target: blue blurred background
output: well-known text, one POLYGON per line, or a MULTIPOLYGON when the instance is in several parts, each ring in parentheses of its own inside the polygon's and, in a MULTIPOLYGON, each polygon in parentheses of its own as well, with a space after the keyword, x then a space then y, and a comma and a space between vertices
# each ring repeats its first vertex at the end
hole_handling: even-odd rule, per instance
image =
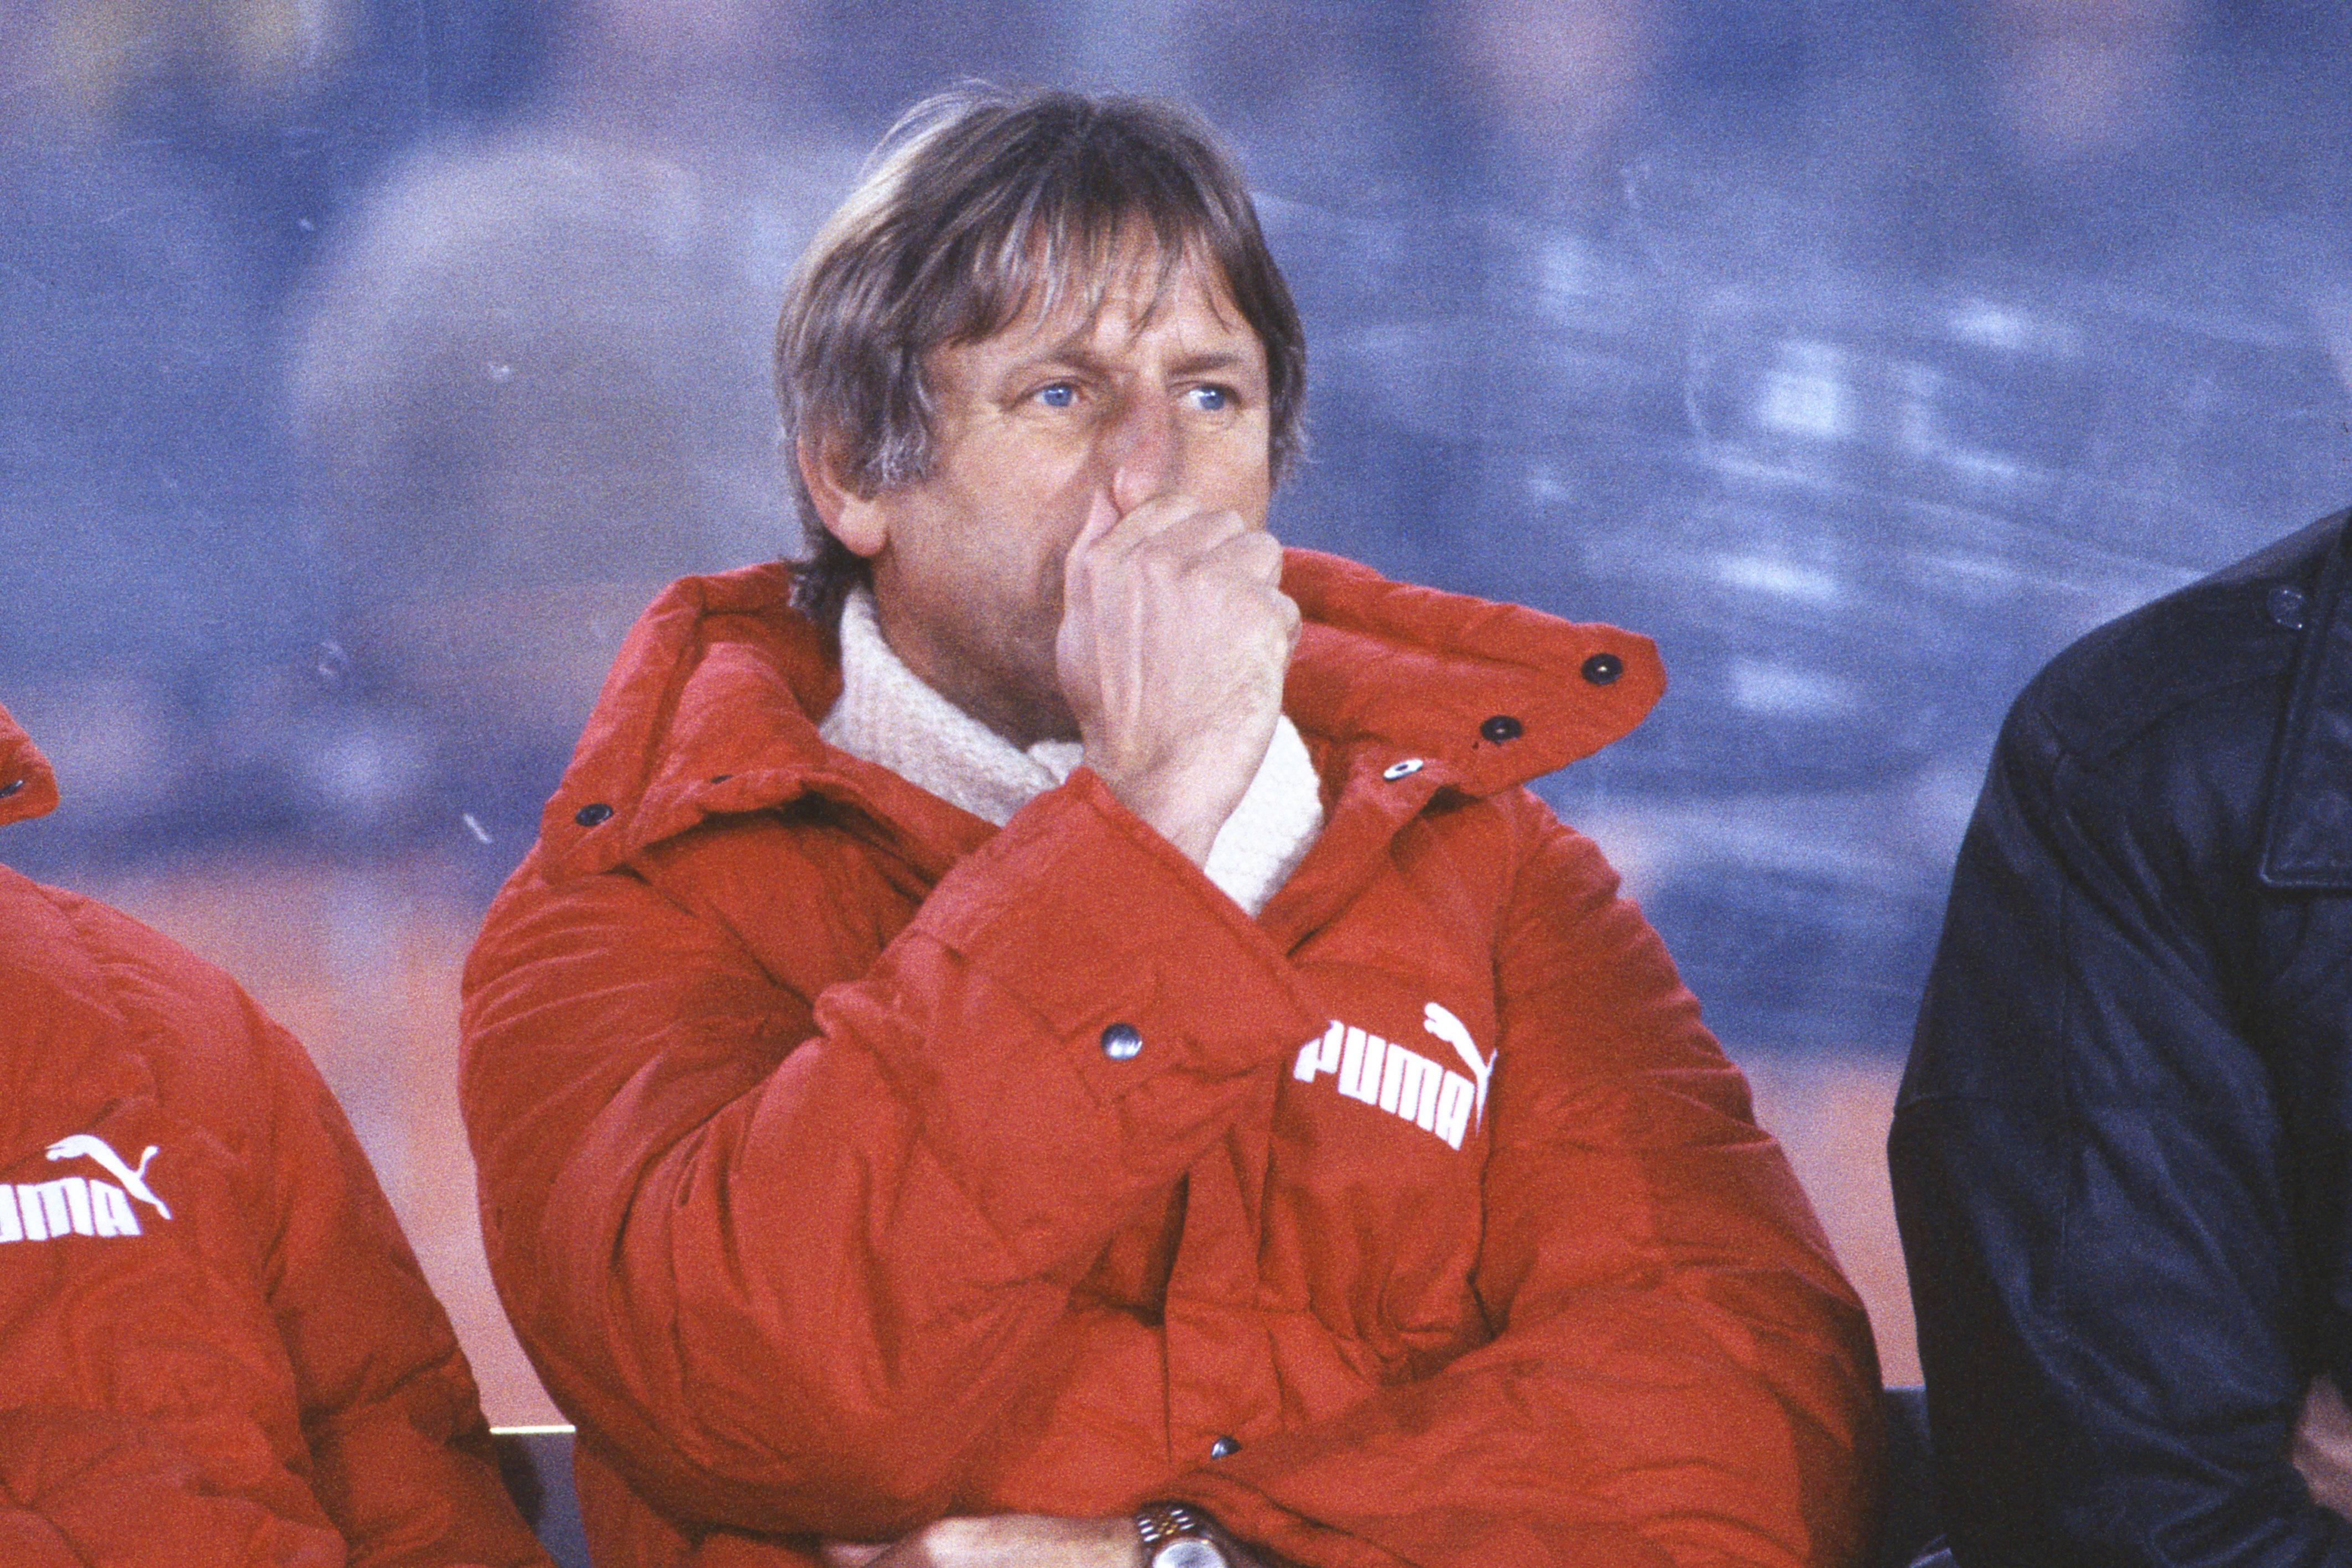
POLYGON ((311 1043, 356 1121, 479 1364, 496 1417, 545 1413, 484 1285, 452 1092, 455 967, 487 897, 522 853, 619 636, 663 580, 795 548, 768 387, 768 335, 785 274, 870 143, 912 98, 966 75, 1181 95, 1228 131, 1248 170, 1309 329, 1311 460, 1276 504, 1277 531, 1406 577, 1654 634, 1674 685, 1644 729, 1546 789, 1622 867, 1791 1149, 1874 1313, 1892 1375, 1916 1366, 1878 1147, 1958 836, 2004 705, 2039 664, 2081 632, 2352 498, 2352 13, 2327 0, 1411 0, 1303 5, 1262 0, 0 0, 0 695, 58 763, 67 806, 0 841, 9 863, 121 901, 235 969, 311 1043))

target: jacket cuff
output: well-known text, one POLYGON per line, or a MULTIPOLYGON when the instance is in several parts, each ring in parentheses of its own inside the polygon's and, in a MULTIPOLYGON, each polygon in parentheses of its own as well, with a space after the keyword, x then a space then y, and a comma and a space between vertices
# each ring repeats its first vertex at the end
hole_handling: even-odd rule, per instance
POLYGON ((1126 808, 1091 770, 1081 768, 1063 785, 1036 798, 943 881, 919 917, 929 934, 1028 1009, 1071 1049, 1074 1070, 1098 1097, 1113 1100, 1179 1067, 1213 1081, 1242 1075, 1288 1056, 1327 1026, 1324 1013, 1260 926, 1173 846, 1126 808))

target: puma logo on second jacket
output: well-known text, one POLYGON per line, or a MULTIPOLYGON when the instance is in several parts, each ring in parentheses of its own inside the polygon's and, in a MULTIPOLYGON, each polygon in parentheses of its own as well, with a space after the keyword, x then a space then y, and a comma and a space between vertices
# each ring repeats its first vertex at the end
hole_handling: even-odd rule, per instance
POLYGON ((49 1145, 45 1154, 51 1162, 88 1157, 115 1177, 114 1183, 74 1174, 42 1183, 0 1184, 0 1245, 18 1241, 43 1241, 72 1235, 98 1238, 136 1237, 143 1233, 131 1199, 146 1204, 163 1219, 171 1219, 170 1209, 145 1183, 145 1171, 160 1150, 149 1145, 135 1169, 124 1163, 110 1146, 91 1134, 77 1134, 49 1145))

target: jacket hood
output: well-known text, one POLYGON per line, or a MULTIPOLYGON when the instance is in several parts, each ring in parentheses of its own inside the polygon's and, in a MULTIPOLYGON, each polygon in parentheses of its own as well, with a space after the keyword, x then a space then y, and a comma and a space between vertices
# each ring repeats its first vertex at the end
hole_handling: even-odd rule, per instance
POLYGON ((4 706, 0 706, 0 825, 39 817, 55 809, 58 802, 58 791, 50 765, 4 706))
MULTIPOLYGON (((771 564, 677 580, 654 601, 625 638, 562 780, 542 815, 541 845, 546 874, 556 878, 604 871, 715 814, 766 810, 813 794, 874 809, 873 768, 828 747, 815 728, 840 692, 836 651, 826 635, 791 607, 792 569, 771 564)), ((1312 743, 1417 758, 1446 787, 1475 796, 1509 789, 1588 756, 1635 728, 1664 690, 1664 676, 1652 640, 1604 625, 1572 623, 1538 612, 1391 581, 1368 569, 1318 551, 1286 550, 1283 588, 1301 607, 1304 625, 1286 683, 1285 709, 1312 743)))

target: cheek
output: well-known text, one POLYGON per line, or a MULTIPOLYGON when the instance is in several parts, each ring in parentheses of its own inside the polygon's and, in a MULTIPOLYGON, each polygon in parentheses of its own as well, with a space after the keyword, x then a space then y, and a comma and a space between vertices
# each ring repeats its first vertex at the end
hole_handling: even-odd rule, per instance
POLYGON ((1010 551, 1026 562, 1026 570, 1042 582, 1050 579, 1057 603, 1062 566, 1073 542, 1083 529, 1100 483, 1093 467, 1082 462, 1065 463, 1043 457, 1024 467, 998 495, 996 507, 999 527, 1010 551))
POLYGON ((1204 495, 1202 499, 1244 512, 1262 514, 1269 503, 1273 488, 1269 450, 1262 430, 1239 439, 1219 440, 1204 456, 1200 469, 1204 476, 1203 489, 1213 489, 1213 495, 1204 495))
POLYGON ((949 512, 934 542, 933 586, 946 597, 941 613, 958 621, 986 623, 996 636, 1009 635, 1015 626, 1040 622, 1049 627, 1058 621, 1064 559, 1085 517, 1085 501, 1076 502, 1075 520, 1066 519, 1064 489, 1051 488, 1052 477, 1032 471, 1020 475, 996 474, 990 485, 964 484, 950 489, 949 512))

